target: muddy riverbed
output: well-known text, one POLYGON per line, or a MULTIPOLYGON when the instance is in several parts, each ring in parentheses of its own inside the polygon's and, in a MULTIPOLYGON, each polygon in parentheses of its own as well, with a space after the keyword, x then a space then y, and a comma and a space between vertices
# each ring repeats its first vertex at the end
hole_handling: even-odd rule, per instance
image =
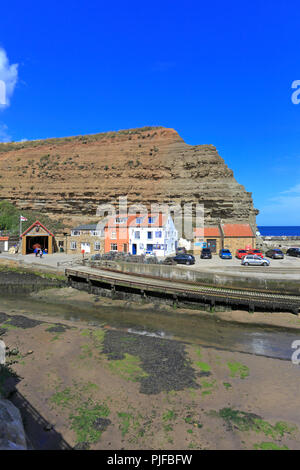
POLYGON ((148 304, 143 306, 94 296, 68 288, 47 290, 16 296, 2 294, 0 300, 0 335, 8 347, 15 352, 7 358, 11 363, 11 376, 0 382, 2 389, 22 410, 30 447, 39 449, 72 448, 107 449, 211 449, 300 448, 300 403, 298 397, 300 381, 300 367, 292 363, 292 342, 300 338, 299 319, 290 314, 248 314, 244 312, 220 312, 212 314, 180 310, 148 304))

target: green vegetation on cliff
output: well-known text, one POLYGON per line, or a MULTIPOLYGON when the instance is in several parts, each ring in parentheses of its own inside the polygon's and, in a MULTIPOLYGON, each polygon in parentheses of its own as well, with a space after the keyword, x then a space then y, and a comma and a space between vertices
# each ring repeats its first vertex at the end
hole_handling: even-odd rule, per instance
POLYGON ((32 211, 24 211, 17 208, 11 203, 8 201, 2 200, 4 201, 0 201, 0 231, 7 231, 13 234, 19 234, 19 218, 21 214, 27 218, 27 222, 23 222, 22 226, 22 230, 25 230, 37 220, 38 220, 50 230, 53 231, 61 230, 63 227, 62 223, 58 220, 51 219, 46 215, 38 212, 32 211))

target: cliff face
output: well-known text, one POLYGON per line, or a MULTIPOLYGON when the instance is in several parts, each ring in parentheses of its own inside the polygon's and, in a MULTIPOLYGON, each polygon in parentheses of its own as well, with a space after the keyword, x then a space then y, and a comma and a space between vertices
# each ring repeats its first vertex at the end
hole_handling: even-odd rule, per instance
POLYGON ((128 204, 137 203, 148 205, 152 203, 204 203, 205 208, 206 224, 216 223, 219 218, 227 222, 249 222, 254 225, 257 212, 254 208, 251 194, 234 179, 233 172, 228 167, 212 145, 191 146, 186 144, 173 129, 159 128, 143 128, 86 136, 17 143, 0 144, 0 198, 9 200, 21 208, 36 210, 57 218, 63 218, 67 225, 92 220, 99 204, 110 203, 120 196, 128 195, 128 204))

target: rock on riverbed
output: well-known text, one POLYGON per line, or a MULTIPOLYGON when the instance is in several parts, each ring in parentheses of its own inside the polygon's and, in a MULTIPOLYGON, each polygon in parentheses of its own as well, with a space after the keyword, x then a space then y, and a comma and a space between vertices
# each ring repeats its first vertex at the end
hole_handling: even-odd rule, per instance
POLYGON ((24 429, 20 413, 18 409, 9 401, 1 398, 0 403, 0 450, 27 450, 26 439, 24 429))

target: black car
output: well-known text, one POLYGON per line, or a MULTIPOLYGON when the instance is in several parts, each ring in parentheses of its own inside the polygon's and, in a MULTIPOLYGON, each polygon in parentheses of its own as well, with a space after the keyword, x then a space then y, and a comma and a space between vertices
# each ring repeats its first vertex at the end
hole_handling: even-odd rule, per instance
POLYGON ((266 256, 270 258, 277 259, 284 259, 284 253, 279 249, 271 249, 266 252, 266 256))
POLYGON ((193 255, 187 254, 177 254, 173 259, 176 263, 181 264, 190 265, 195 264, 195 259, 193 255))
POLYGON ((289 248, 286 253, 289 257, 290 256, 300 257, 300 248, 294 247, 296 248, 289 248))
POLYGON ((210 248, 203 248, 200 256, 201 259, 210 259, 212 258, 212 254, 210 248))

